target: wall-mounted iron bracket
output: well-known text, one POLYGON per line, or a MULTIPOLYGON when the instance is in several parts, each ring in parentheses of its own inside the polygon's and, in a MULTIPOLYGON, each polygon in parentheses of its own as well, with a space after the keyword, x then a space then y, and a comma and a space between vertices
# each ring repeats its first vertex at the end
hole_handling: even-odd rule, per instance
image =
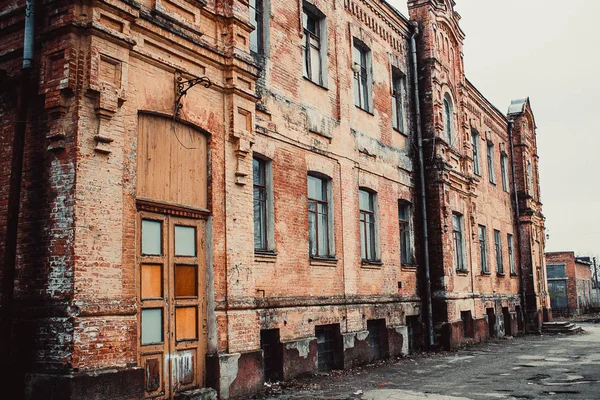
POLYGON ((181 102, 182 98, 187 94, 187 91, 198 84, 200 84, 206 88, 211 87, 211 82, 209 78, 205 76, 200 77, 188 80, 184 80, 180 72, 177 72, 176 79, 174 116, 174 117, 178 117, 183 106, 181 102))

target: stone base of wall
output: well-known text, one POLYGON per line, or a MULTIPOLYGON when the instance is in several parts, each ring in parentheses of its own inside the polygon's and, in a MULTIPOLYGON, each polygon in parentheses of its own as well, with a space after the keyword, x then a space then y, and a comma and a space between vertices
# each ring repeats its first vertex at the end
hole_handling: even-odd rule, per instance
POLYGON ((406 355, 409 353, 408 332, 408 326, 401 326, 397 327, 387 327, 388 337, 389 357, 397 357, 402 355, 406 355))
POLYGON ((343 356, 343 367, 346 369, 371 362, 371 354, 368 336, 370 332, 366 331, 361 331, 359 332, 354 332, 342 334, 343 340, 343 347, 344 351, 343 356))
POLYGON ((257 393, 263 389, 264 377, 264 367, 262 350, 252 352, 227 354, 208 355, 206 364, 207 370, 207 386, 214 388, 217 392, 221 400, 243 398, 251 394, 257 393))
POLYGON ((283 376, 284 380, 290 380, 303 375, 316 373, 318 371, 317 364, 317 339, 314 337, 310 337, 283 343, 283 348, 282 352, 283 358, 283 376))
POLYGON ((487 318, 479 318, 477 319, 473 319, 473 333, 472 337, 465 337, 465 332, 463 332, 463 325, 462 321, 457 321, 450 323, 443 324, 440 329, 441 337, 441 345, 447 349, 453 349, 458 347, 462 344, 473 343, 480 343, 488 337, 488 325, 487 318))
POLYGON ((85 373, 69 374, 31 374, 26 377, 25 390, 25 400, 32 400, 42 399, 47 400, 77 400, 81 399, 92 400, 103 400, 107 399, 124 400, 136 400, 144 398, 144 377, 143 368, 135 367, 130 369, 90 371, 85 373))

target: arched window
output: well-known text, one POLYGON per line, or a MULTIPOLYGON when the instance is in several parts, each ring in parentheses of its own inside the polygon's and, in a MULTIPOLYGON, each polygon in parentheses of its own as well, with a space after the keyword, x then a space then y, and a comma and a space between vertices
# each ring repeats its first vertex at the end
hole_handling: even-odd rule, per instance
POLYGON ((452 101, 447 94, 444 98, 443 110, 444 130, 448 143, 452 145, 453 143, 453 132, 452 134, 453 128, 453 110, 452 101))

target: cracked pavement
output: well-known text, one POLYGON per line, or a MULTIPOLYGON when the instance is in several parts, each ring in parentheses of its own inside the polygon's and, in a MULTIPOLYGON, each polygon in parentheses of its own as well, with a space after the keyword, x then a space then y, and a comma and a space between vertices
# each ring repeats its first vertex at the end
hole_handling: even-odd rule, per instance
POLYGON ((317 399, 322 400, 415 400, 428 399, 432 400, 545 399, 600 399, 600 325, 582 323, 585 333, 579 335, 525 336, 509 339, 496 339, 451 353, 446 353, 395 360, 378 366, 369 366, 347 372, 337 372, 327 376, 313 376, 298 380, 293 385, 284 386, 282 394, 260 396, 264 399, 275 400, 317 399))

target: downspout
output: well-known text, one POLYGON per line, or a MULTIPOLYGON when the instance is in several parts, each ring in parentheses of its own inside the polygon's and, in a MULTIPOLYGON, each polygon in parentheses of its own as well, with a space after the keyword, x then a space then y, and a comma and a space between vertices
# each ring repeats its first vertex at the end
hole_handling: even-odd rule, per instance
POLYGON ((413 33, 410 39, 413 82, 413 91, 414 97, 418 155, 419 167, 420 195, 423 241, 423 253, 425 284, 425 299, 427 311, 427 320, 428 340, 429 348, 434 346, 435 341, 433 325, 430 269, 429 250, 428 227, 425 188, 425 179, 423 149, 423 143, 421 121, 420 102, 416 46, 415 36, 419 34, 418 24, 416 22, 412 24, 413 28, 413 33))
POLYGON ((35 0, 27 0, 25 8, 25 20, 23 54, 23 63, 21 77, 21 86, 17 106, 17 115, 15 123, 11 161, 11 169, 7 208, 4 264, 2 286, 2 317, 0 323, 0 335, 1 351, 0 356, 8 368, 10 361, 11 337, 13 314, 14 292, 14 283, 16 266, 17 241, 20 206, 25 138, 27 125, 26 123, 29 95, 28 91, 34 52, 35 4, 35 0))
POLYGON ((522 264, 520 235, 521 237, 520 228, 520 212, 518 198, 516 179, 514 159, 514 146, 513 133, 514 121, 509 119, 508 124, 508 133, 510 145, 511 161, 511 171, 513 187, 514 203, 516 223, 517 230, 515 231, 516 241, 519 245, 519 284, 523 305, 522 316, 525 333, 528 333, 526 316, 527 312, 527 302, 524 282, 523 281, 523 276, 521 264, 522 264))

